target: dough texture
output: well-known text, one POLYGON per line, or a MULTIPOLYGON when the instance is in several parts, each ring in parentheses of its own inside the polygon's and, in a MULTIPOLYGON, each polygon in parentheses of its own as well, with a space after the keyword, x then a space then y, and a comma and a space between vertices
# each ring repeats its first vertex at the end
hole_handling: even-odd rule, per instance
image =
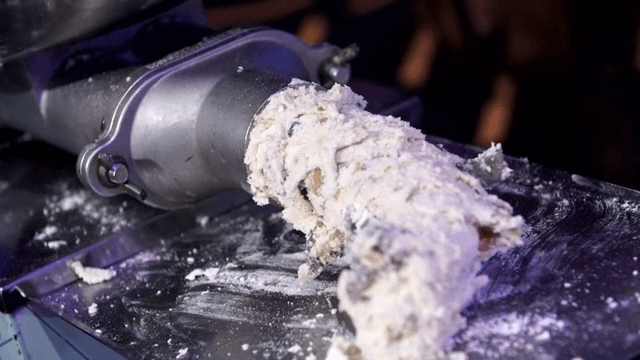
POLYGON ((423 133, 397 118, 372 114, 364 110, 366 101, 346 86, 336 85, 327 91, 311 85, 299 83, 273 95, 255 118, 245 158, 249 173, 248 181, 257 204, 266 204, 271 200, 283 205, 283 217, 308 236, 308 261, 299 269, 299 277, 306 282, 317 276, 325 265, 344 255, 352 268, 341 273, 337 289, 340 309, 349 315, 356 327, 356 336, 349 347, 342 340, 330 353, 337 354, 342 349, 350 349, 347 358, 382 359, 444 359, 447 342, 466 322, 459 312, 486 279, 477 275, 481 259, 500 249, 519 244, 522 218, 513 214, 509 204, 486 192, 479 180, 466 172, 463 159, 426 142, 423 133))
POLYGON ((82 265, 79 261, 73 261, 69 266, 76 274, 80 278, 87 284, 95 284, 107 281, 111 279, 116 276, 115 270, 90 267, 86 267, 82 265))

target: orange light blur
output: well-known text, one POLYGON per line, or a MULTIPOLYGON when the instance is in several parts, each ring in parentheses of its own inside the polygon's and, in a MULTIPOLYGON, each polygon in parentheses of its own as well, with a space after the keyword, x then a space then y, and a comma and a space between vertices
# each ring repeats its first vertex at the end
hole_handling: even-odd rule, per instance
POLYGON ((330 34, 331 28, 331 24, 328 17, 319 13, 312 13, 303 18, 297 30, 297 35, 309 45, 318 44, 326 41, 330 34))
POLYGON ((417 30, 412 39, 397 72, 396 78, 399 85, 408 90, 415 90, 424 86, 429 79, 433 62, 434 62, 437 50, 437 37, 435 31, 430 27, 424 26, 417 30))
POLYGON ((483 107, 481 111, 473 142, 475 144, 484 147, 489 147, 492 142, 499 143, 507 139, 511 126, 517 90, 515 79, 506 73, 502 73, 497 76, 494 83, 493 94, 483 107))

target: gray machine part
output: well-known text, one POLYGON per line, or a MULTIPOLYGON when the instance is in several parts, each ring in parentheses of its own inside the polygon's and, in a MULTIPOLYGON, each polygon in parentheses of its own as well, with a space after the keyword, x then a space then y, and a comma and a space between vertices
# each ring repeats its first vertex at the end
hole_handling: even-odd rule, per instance
POLYGON ((64 0, 13 0, 0 2, 0 64, 16 59, 43 49, 90 35, 116 23, 137 16, 149 16, 149 14, 142 15, 142 13, 152 13, 162 9, 165 5, 172 6, 185 0, 76 0, 72 1, 64 0))
MULTIPOLYGON (((79 155, 77 166, 78 174, 83 183, 103 197, 127 193, 152 206, 167 209, 183 207, 230 188, 246 188, 246 171, 243 160, 249 130, 254 116, 271 95, 287 87, 293 78, 325 83, 333 78, 327 71, 327 64, 340 50, 328 44, 310 47, 295 35, 267 28, 247 28, 233 30, 207 39, 146 66, 120 69, 59 86, 28 97, 21 93, 21 115, 11 114, 16 95, 6 91, 0 98, 0 117, 10 126, 30 132, 37 137, 79 155)), ((348 81, 349 65, 340 63, 341 71, 340 82, 348 81)))

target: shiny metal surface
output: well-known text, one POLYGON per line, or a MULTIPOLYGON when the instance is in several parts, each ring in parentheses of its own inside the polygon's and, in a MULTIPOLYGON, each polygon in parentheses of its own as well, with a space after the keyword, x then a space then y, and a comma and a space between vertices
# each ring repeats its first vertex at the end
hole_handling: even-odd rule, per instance
MULTIPOLYGON (((86 265, 106 264, 116 255, 126 256, 128 249, 138 249, 149 241, 158 241, 143 227, 156 225, 156 219, 162 212, 125 197, 103 198, 95 196, 82 186, 75 175, 73 155, 33 139, 31 135, 0 127, 0 309, 10 307, 21 301, 23 297, 19 294, 17 284, 32 283, 24 292, 33 294, 45 292, 37 283, 39 278, 48 278, 75 279, 74 275, 68 272, 61 259, 77 256, 83 259, 92 258, 86 265), (129 245, 119 243, 124 240, 133 242, 129 245), (61 240, 66 244, 55 246, 61 240), (148 224, 138 228, 143 223, 148 224)), ((416 119, 421 108, 398 92, 366 82, 354 81, 350 85, 371 100, 368 107, 373 111, 388 114, 405 114, 407 120, 416 119)), ((183 223, 182 217, 170 215, 159 226, 160 238, 176 231, 171 228, 183 223)), ((117 157, 100 159, 109 167, 119 163, 117 157)), ((234 202, 223 198, 219 206, 225 206, 234 202)), ((193 223, 193 217, 186 216, 187 225, 193 223)), ((209 141, 208 132, 204 132, 203 141, 209 141)), ((44 286, 55 285, 45 281, 44 286)), ((188 207, 187 212, 194 210, 188 207)))
POLYGON ((143 250, 157 245, 158 239, 173 236, 194 227, 196 223, 196 216, 205 209, 210 216, 216 216, 249 201, 250 197, 246 193, 240 192, 229 192, 212 199, 210 203, 201 204, 200 207, 185 209, 159 215, 131 229, 124 229, 116 233, 67 256, 59 259, 29 274, 0 287, 0 293, 11 293, 17 291, 25 298, 33 299, 54 291, 79 279, 70 266, 71 262, 78 261, 84 266, 103 268, 126 259, 143 250))
POLYGON ((349 80, 351 71, 350 62, 358 56, 360 50, 357 44, 354 43, 346 47, 327 59, 326 59, 321 68, 320 78, 324 87, 328 88, 332 87, 335 83, 346 84, 349 80))
MULTIPOLYGON (((3 220, 0 224, 0 311, 6 311, 21 302, 20 297, 35 298, 79 279, 67 265, 73 261, 80 261, 84 266, 104 267, 129 257, 142 250, 156 245, 159 238, 168 237, 182 232, 196 224, 197 207, 166 213, 145 206, 136 202, 129 203, 121 198, 102 198, 94 196, 81 186, 74 174, 73 157, 35 141, 21 142, 18 137, 1 144, 0 151, 0 216, 3 220), (55 161, 35 163, 29 153, 44 155, 37 149, 44 149, 48 155, 56 157, 55 161), (48 193, 42 197, 42 184, 36 181, 41 176, 48 193), (56 246, 61 240, 65 244, 56 246)), ((227 193, 215 199, 215 204, 203 204, 213 216, 215 211, 222 212, 250 200, 247 193, 227 193)))
MULTIPOLYGON (((0 121, 69 151, 78 154, 77 171, 82 182, 103 197, 128 194, 149 205, 165 209, 187 206, 225 189, 243 187, 246 175, 243 159, 247 133, 254 115, 270 95, 286 87, 293 77, 319 83, 322 64, 340 50, 328 44, 310 47, 295 35, 267 28, 238 29, 208 37, 198 43, 168 54, 146 65, 138 64, 145 56, 120 64, 118 58, 130 57, 142 45, 140 39, 159 40, 143 29, 162 27, 164 17, 191 36, 206 32, 191 15, 195 8, 193 1, 173 10, 176 14, 164 14, 162 19, 117 34, 106 34, 104 43, 111 44, 102 52, 87 47, 73 52, 66 49, 64 55, 34 56, 22 62, 12 62, 0 70, 0 121), (109 171, 116 162, 127 168, 126 180, 116 178, 109 171), (115 62, 103 63, 101 58, 113 56, 115 62), (57 70, 48 69, 53 61, 57 70)), ((347 65, 339 78, 346 81, 350 72, 347 65)))
POLYGON ((12 287, 8 285, 68 256, 96 244, 102 239, 120 231, 129 229, 162 213, 161 211, 123 197, 107 198, 95 197, 89 190, 84 188, 75 174, 75 157, 61 150, 35 140, 30 136, 5 128, 0 128, 0 312, 6 304, 5 298, 12 295, 12 287))
MULTIPOLYGON (((208 224, 194 227, 177 237, 167 237, 163 243, 112 267, 117 273, 116 280, 94 286, 75 283, 31 302, 34 311, 47 310, 73 324, 128 358, 176 358, 181 350, 188 349, 185 358, 278 359, 303 358, 312 353, 319 359, 323 358, 340 321, 332 311, 337 303, 331 290, 342 266, 332 266, 312 284, 302 284, 297 278, 297 267, 304 261, 305 236, 285 224, 274 207, 239 206, 227 214, 211 218, 208 224), (185 279, 192 270, 214 268, 218 270, 214 277, 199 276, 192 281, 185 279), (87 309, 93 303, 97 304, 97 314, 89 314, 87 309)), ((210 213, 203 208, 202 215, 210 213)))
POLYGON ((296 36, 285 32, 266 28, 234 29, 206 40, 147 66, 137 69, 126 77, 130 81, 124 94, 116 94, 119 101, 107 118, 103 135, 83 150, 78 159, 78 174, 83 182, 100 195, 107 196, 131 192, 127 186, 132 186, 145 192, 144 202, 153 206, 168 209, 189 205, 225 189, 242 188, 247 176, 243 162, 246 137, 254 115, 270 95, 288 86, 292 77, 317 82, 323 61, 339 50, 332 45, 309 47, 296 36), (126 186, 114 187, 100 180, 99 156, 116 157, 122 160, 129 170, 126 186))
MULTIPOLYGON (((303 358, 312 354, 322 359, 334 333, 350 333, 349 319, 337 310, 339 306, 332 289, 343 264, 337 264, 309 284, 300 283, 296 277, 297 267, 304 262, 305 237, 287 225, 274 207, 242 206, 195 227, 111 268, 119 273, 113 281, 97 285, 75 283, 33 301, 34 306, 56 314, 127 357, 134 358, 174 357, 184 348, 192 358, 282 359, 303 358), (217 269, 211 275, 188 280, 186 276, 194 270, 217 269), (91 303, 97 303, 98 312, 93 316, 86 310, 91 303)), ((525 160, 506 157, 514 172, 511 178, 495 187, 493 192, 513 205, 515 212, 524 216, 527 222, 523 245, 488 259, 481 270, 489 280, 463 312, 469 324, 452 339, 452 348, 466 352, 469 359, 539 359, 630 360, 640 353, 640 336, 638 332, 640 280, 639 276, 640 196, 634 191, 540 167, 525 160)), ((477 155, 478 149, 436 138, 428 139, 466 158, 477 155)))
POLYGON ((109 181, 115 184, 120 185, 125 183, 128 179, 128 169, 125 165, 120 163, 117 163, 112 165, 109 169, 108 174, 109 181))
POLYGON ((158 7, 175 6, 184 0, 121 0, 117 1, 101 0, 11 0, 0 2, 0 64, 22 57, 42 49, 86 37, 128 18, 152 12, 158 7))
MULTIPOLYGON (((78 281, 31 301, 29 307, 47 317, 69 323, 129 358, 172 358, 187 348, 187 358, 291 359, 307 357, 311 352, 321 359, 334 332, 351 332, 347 318, 340 313, 331 289, 340 270, 340 263, 305 287, 296 282, 296 268, 303 263, 305 246, 303 236, 286 225, 275 208, 246 205, 216 217, 197 217, 197 225, 177 236, 156 238, 156 245, 112 267, 118 274, 111 281, 91 286, 78 281), (186 276, 195 269, 219 268, 215 275, 187 280, 186 276), (94 302, 99 311, 92 316, 87 309, 94 302)), ((524 245, 488 259, 480 271, 490 279, 463 312, 469 324, 452 339, 452 348, 465 351, 470 359, 538 359, 631 360, 640 355, 640 336, 638 332, 640 281, 640 196, 636 191, 542 167, 524 160, 506 157, 514 176, 493 188, 493 192, 513 205, 515 212, 525 217, 524 245)), ((0 254, 0 279, 3 284, 80 250, 113 233, 115 224, 107 223, 102 237, 94 218, 79 217, 83 208, 94 203, 118 215, 123 198, 101 198, 90 193, 74 207, 43 218, 43 210, 56 209, 65 193, 55 186, 61 178, 76 182, 69 189, 73 199, 79 186, 74 179, 73 156, 14 133, 9 145, 0 140, 0 254), (60 240, 79 238, 81 242, 54 250, 44 245, 59 236, 60 240), (59 233, 40 238, 49 224, 60 227, 59 233)), ((419 113, 419 109, 392 91, 364 82, 353 86, 355 91, 364 95, 373 111, 396 115, 400 113, 419 113)), ((138 219, 127 226, 135 227, 157 211, 132 201, 123 209, 125 216, 138 219)), ((428 140, 467 159, 475 156, 479 149, 428 136, 428 140)), ((208 215, 204 208, 198 215, 208 215)))
POLYGON ((214 31, 207 26, 201 2, 197 0, 189 0, 153 18, 146 18, 127 27, 119 28, 96 37, 37 52, 23 59, 9 62, 0 67, 0 123, 30 133, 37 138, 53 144, 74 154, 79 154, 85 146, 99 137, 107 119, 131 84, 131 73, 141 66, 159 59, 172 52, 199 41, 205 36, 211 35, 214 31), (168 33, 176 37, 170 40, 164 40, 168 33))

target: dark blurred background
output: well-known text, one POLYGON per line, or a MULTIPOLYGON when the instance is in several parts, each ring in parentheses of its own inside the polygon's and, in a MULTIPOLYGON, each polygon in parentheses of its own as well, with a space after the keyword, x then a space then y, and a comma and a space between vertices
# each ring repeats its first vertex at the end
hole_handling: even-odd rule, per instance
POLYGON ((597 2, 542 0, 351 0, 344 1, 283 0, 223 1, 206 0, 209 23, 220 30, 237 26, 263 24, 295 33, 309 44, 329 42, 342 47, 355 42, 361 47, 361 56, 352 63, 354 76, 398 88, 421 97, 424 104, 425 116, 422 127, 424 132, 486 147, 492 142, 501 142, 507 154, 527 158, 533 162, 634 188, 640 189, 640 174, 636 171, 640 157, 639 88, 640 54, 638 16, 639 2, 597 2))

